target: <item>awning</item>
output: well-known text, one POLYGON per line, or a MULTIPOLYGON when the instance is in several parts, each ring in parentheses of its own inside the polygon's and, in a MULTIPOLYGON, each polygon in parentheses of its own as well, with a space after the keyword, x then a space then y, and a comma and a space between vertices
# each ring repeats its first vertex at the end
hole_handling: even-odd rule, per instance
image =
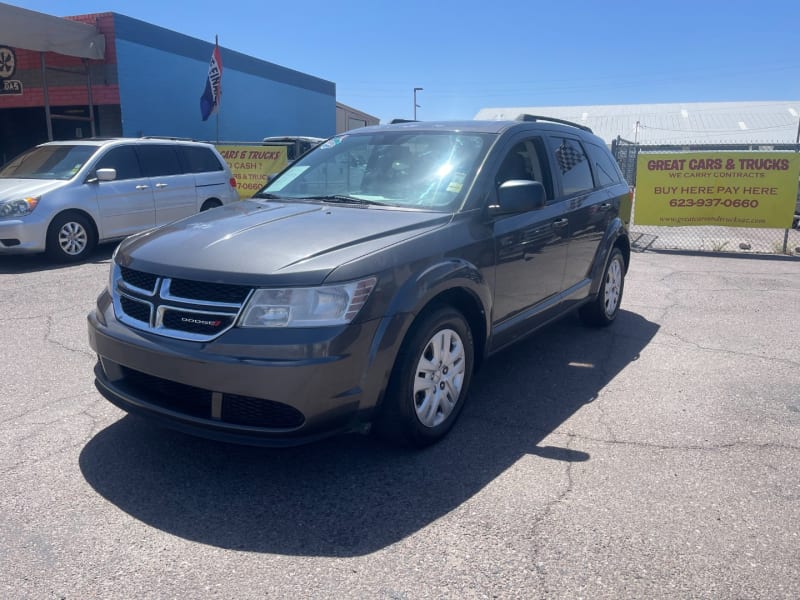
POLYGON ((41 52, 52 52, 65 55, 93 59, 103 59, 105 51, 105 38, 94 26, 21 8, 0 2, 0 45, 41 52))

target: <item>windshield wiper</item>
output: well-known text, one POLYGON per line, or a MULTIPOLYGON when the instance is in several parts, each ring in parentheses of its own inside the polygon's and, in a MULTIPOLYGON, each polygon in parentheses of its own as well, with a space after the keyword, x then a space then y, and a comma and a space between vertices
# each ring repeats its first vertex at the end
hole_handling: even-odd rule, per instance
POLYGON ((307 196, 306 199, 313 200, 319 200, 331 203, 349 204, 368 205, 383 205, 383 203, 371 200, 345 195, 333 194, 331 195, 325 195, 307 196))
POLYGON ((284 199, 283 197, 275 194, 269 193, 263 192, 265 193, 257 193, 252 196, 253 198, 272 199, 284 199))

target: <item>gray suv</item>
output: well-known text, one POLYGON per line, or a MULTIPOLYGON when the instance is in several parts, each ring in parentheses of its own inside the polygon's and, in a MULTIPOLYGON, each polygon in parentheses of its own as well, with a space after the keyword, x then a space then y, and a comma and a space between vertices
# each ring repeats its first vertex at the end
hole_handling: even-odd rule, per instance
POLYGON ((316 146, 325 141, 325 138, 302 136, 273 136, 263 138, 263 144, 269 145, 285 146, 287 151, 287 161, 292 162, 316 146))
POLYGON ((113 256, 109 285, 88 317, 89 342, 99 358, 95 371, 97 389, 115 405, 181 431, 233 442, 274 445, 297 444, 342 431, 374 431, 400 443, 421 446, 440 440, 451 428, 465 404, 473 372, 485 358, 573 309, 590 325, 610 325, 618 314, 631 252, 628 234, 619 216, 620 204, 629 201, 629 188, 604 142, 583 126, 525 114, 518 121, 437 123, 416 122, 359 129, 334 137, 290 165, 253 198, 127 239, 113 256))
POLYGON ((85 259, 97 243, 117 239, 239 199, 234 179, 228 166, 212 145, 182 140, 141 138, 113 138, 44 143, 13 159, 0 170, 0 255, 46 251, 56 261, 71 262, 85 259))

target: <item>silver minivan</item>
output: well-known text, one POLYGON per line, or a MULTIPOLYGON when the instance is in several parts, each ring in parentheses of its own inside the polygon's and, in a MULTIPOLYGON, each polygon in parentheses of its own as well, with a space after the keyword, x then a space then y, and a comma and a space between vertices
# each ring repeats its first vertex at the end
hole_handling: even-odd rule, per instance
POLYGON ((40 145, 13 159, 0 170, 0 254, 46 252, 55 260, 69 262, 82 260, 91 252, 97 243, 114 240, 239 199, 235 181, 227 164, 212 144, 170 139, 134 138, 117 138, 50 142, 40 145))

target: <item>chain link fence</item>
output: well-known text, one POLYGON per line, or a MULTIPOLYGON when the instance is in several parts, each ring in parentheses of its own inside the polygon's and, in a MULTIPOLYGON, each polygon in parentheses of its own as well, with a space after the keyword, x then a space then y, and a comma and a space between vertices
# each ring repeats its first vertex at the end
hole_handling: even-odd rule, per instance
POLYGON ((650 249, 719 252, 800 255, 800 229, 776 229, 709 226, 690 226, 670 227, 637 225, 635 216, 636 208, 635 192, 636 180, 636 164, 639 153, 717 151, 800 151, 800 144, 721 144, 643 145, 618 137, 612 144, 612 151, 626 179, 634 189, 634 197, 630 231, 633 248, 642 251, 650 249))

